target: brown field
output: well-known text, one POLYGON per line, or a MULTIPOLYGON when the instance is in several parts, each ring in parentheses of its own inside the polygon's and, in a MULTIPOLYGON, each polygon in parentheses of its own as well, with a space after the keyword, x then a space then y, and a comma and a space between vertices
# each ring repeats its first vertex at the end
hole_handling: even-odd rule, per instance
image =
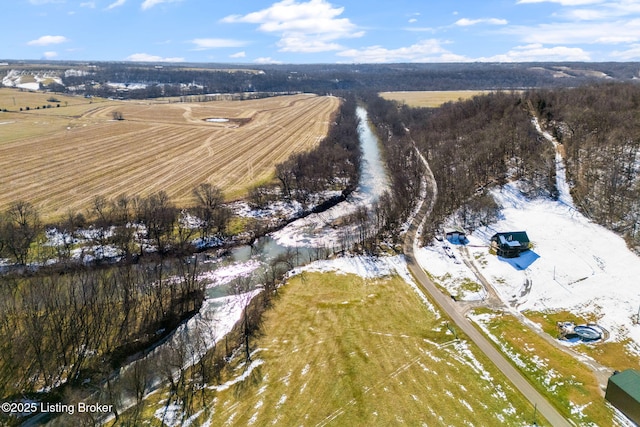
POLYGON ((452 102, 469 99, 475 96, 489 93, 492 91, 469 90, 467 91, 411 91, 389 92, 383 92, 379 95, 385 99, 400 102, 406 104, 411 107, 421 107, 436 108, 447 102, 452 102))
POLYGON ((88 208, 94 196, 145 195, 162 190, 166 191, 178 206, 192 205, 191 190, 200 183, 207 182, 220 186, 228 197, 240 197, 251 185, 272 178, 275 163, 285 160, 292 153, 310 148, 326 135, 332 115, 336 112, 340 102, 338 98, 303 95, 276 97, 259 100, 162 104, 150 102, 92 100, 54 95, 62 101, 62 107, 16 112, 19 106, 43 104, 50 95, 35 94, 5 89, 0 91, 0 109, 6 108, 13 111, 0 113, 0 211, 16 200, 26 200, 36 205, 42 216, 48 219, 64 215, 69 209, 79 211, 88 208), (224 118, 230 121, 221 123, 207 122, 206 118, 224 118), (113 111, 121 112, 125 120, 113 121, 113 111))

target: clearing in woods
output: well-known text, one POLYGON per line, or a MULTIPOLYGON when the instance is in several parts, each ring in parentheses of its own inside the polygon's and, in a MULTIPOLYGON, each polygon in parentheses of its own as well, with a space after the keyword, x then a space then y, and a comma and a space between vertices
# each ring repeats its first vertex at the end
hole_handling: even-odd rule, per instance
POLYGON ((492 91, 472 90, 465 90, 461 91, 411 91, 383 92, 379 95, 387 100, 392 100, 406 104, 411 107, 421 107, 436 108, 447 102, 453 102, 470 99, 476 96, 489 93, 492 91))
POLYGON ((90 99, 3 89, 0 93, 0 111, 0 127, 0 211, 16 200, 25 200, 35 204, 43 217, 50 219, 64 215, 70 210, 80 211, 89 207, 94 196, 101 195, 112 198, 122 194, 141 197, 164 189, 178 206, 192 205, 192 189, 200 183, 208 182, 223 188, 227 197, 239 197, 254 184, 270 179, 273 175, 275 164, 284 160, 293 153, 311 148, 326 135, 331 121, 340 104, 339 98, 304 94, 243 101, 218 101, 202 103, 169 103, 90 99), (114 112, 120 112, 124 120, 114 120, 114 112), (48 102, 47 98, 54 96, 61 102, 48 102), (51 109, 42 107, 52 103, 51 109))

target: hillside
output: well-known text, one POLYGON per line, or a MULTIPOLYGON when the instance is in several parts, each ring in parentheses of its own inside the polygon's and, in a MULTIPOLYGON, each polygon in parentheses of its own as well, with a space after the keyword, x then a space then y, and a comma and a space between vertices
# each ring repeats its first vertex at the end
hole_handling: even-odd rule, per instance
POLYGON ((248 92, 255 94, 279 92, 310 92, 322 94, 344 91, 381 91, 522 89, 538 87, 565 87, 600 81, 629 81, 638 77, 637 65, 630 63, 516 63, 366 64, 263 65, 195 64, 114 63, 106 62, 37 62, 29 63, 8 61, 6 65, 0 65, 1 85, 32 90, 40 88, 52 91, 134 99, 248 92))

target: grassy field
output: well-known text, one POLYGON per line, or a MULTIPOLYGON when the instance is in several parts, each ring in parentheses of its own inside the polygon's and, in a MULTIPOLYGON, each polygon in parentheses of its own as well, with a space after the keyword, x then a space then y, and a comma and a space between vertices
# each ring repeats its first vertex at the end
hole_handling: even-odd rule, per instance
POLYGON ((230 198, 241 196, 254 183, 264 181, 272 176, 275 164, 287 158, 291 153, 311 148, 326 134, 332 117, 339 105, 339 98, 300 95, 245 101, 225 101, 201 103, 181 103, 125 102, 54 95, 61 106, 46 100, 53 95, 0 89, 0 110, 6 108, 10 112, 0 112, 0 185, 4 191, 0 195, 0 211, 16 200, 26 200, 36 205, 45 219, 64 215, 68 209, 79 210, 87 208, 94 196, 145 195, 161 190, 165 190, 178 205, 192 204, 191 191, 197 184, 208 182, 220 186, 230 198), (113 120, 113 112, 120 112, 125 120, 113 120), (53 108, 41 108, 47 104, 53 104, 53 108), (213 122, 205 119, 227 119, 213 122))
MULTIPOLYGON (((632 340, 628 339, 627 341, 619 342, 610 341, 593 344, 581 344, 573 347, 575 351, 591 357, 601 364, 615 370, 636 369, 640 369, 640 357, 638 357, 637 351, 629 351, 629 346, 633 344, 632 340)), ((590 322, 597 322, 597 318, 586 319, 579 317, 572 313, 566 311, 545 313, 541 312, 527 312, 525 313, 528 318, 541 326, 545 332, 554 337, 557 336, 558 332, 556 324, 560 321, 571 321, 577 324, 584 324, 590 322)))
POLYGON ((423 107, 436 108, 447 102, 452 102, 469 99, 475 96, 485 94, 492 91, 482 91, 467 90, 463 91, 411 91, 389 92, 383 92, 379 95, 385 99, 396 101, 407 105, 411 107, 423 107))
POLYGON ((515 363, 521 371, 543 395, 547 396, 549 400, 556 403, 559 411, 578 425, 615 426, 613 410, 606 404, 597 380, 589 368, 570 355, 553 346, 522 324, 519 320, 507 313, 491 311, 487 309, 478 309, 474 315, 476 321, 494 342, 499 342, 501 351, 515 363))
MULTIPOLYGON (((501 425, 518 426, 531 425, 535 411, 476 350, 464 337, 455 343, 445 320, 427 308, 409 286, 398 277, 371 280, 351 275, 306 273, 291 279, 281 292, 281 297, 267 314, 263 327, 264 334, 254 343, 254 368, 246 378, 209 396, 210 402, 198 416, 195 425, 238 426, 257 425, 292 426, 482 425, 501 425)), ((145 418, 159 410, 166 394, 158 392, 147 408, 145 418)), ((247 365, 238 364, 229 377, 236 378, 247 372, 247 365)), ((538 415, 538 424, 545 425, 538 415)))

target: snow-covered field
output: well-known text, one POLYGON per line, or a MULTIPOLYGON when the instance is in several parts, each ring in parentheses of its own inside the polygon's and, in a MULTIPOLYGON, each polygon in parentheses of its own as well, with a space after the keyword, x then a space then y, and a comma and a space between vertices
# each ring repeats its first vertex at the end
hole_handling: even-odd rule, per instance
POLYGON ((2 79, 2 84, 7 87, 13 87, 35 91, 40 89, 40 83, 43 82, 52 81, 58 84, 62 85, 62 80, 58 74, 54 72, 48 72, 30 73, 25 71, 11 70, 2 79))
MULTIPOLYGON (((627 248, 623 239, 607 229, 591 222, 572 207, 564 196, 558 201, 542 198, 529 200, 520 193, 517 183, 511 183, 491 193, 502 208, 500 221, 475 231, 469 238, 468 250, 481 272, 491 283, 502 299, 518 310, 549 310, 556 311, 567 310, 587 318, 596 318, 599 324, 608 329, 613 340, 631 338, 640 349, 640 326, 632 324, 632 315, 637 314, 640 303, 640 286, 635 282, 640 275, 640 259, 627 248), (525 230, 533 244, 532 250, 518 258, 507 260, 488 253, 490 238, 496 232, 525 230), (530 290, 524 286, 527 280, 531 283, 530 290)), ((437 276, 446 271, 453 271, 465 277, 474 277, 472 272, 463 264, 456 264, 454 260, 446 256, 439 244, 419 249, 419 261, 426 270, 437 276)), ((454 247, 455 256, 460 259, 460 250, 454 247)))

